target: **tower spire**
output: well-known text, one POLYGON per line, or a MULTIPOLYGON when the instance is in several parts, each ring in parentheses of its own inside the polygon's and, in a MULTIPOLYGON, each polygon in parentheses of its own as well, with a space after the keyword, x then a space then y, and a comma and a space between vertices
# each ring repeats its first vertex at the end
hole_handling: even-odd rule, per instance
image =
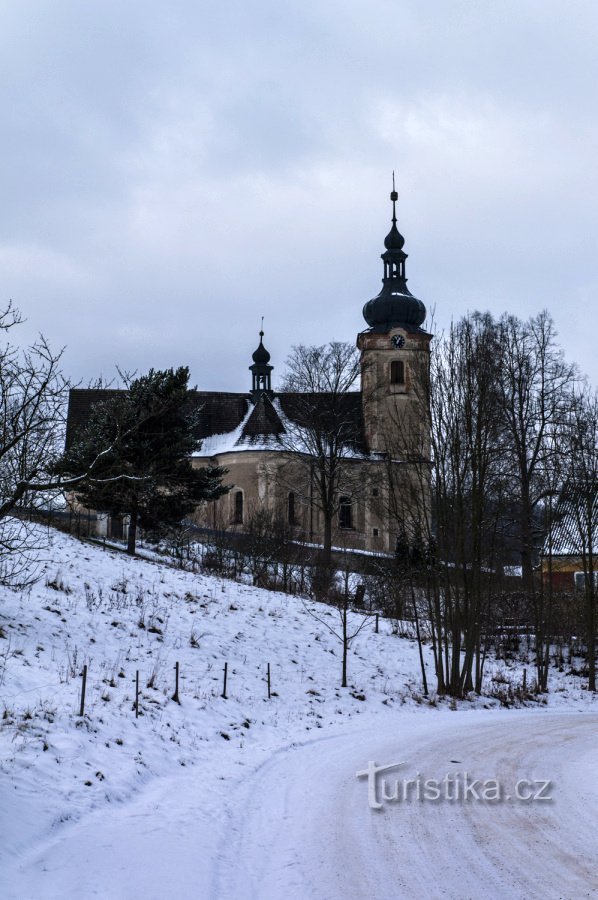
POLYGON ((385 250, 381 257, 384 265, 383 286, 379 295, 364 305, 363 316, 372 329, 387 331, 392 327, 399 325, 418 328, 423 323, 426 313, 424 304, 412 295, 408 289, 405 268, 406 254, 403 249, 405 241, 397 227, 396 204, 398 197, 395 181, 395 171, 392 175, 392 190, 389 197, 392 203, 392 226, 384 241, 385 250))
MULTIPOLYGON (((392 190, 390 194, 390 198, 392 203, 392 224, 390 232, 386 237, 384 243, 387 250, 396 251, 402 251, 405 242, 404 238, 397 229, 396 204, 398 197, 398 193, 395 186, 395 173, 393 169, 392 176, 392 190)), ((403 257, 406 258, 406 253, 403 257)))
POLYGON ((264 331, 263 326, 264 317, 262 316, 261 321, 261 325, 259 334, 260 340, 257 348, 252 355, 253 363, 249 368, 252 373, 252 387, 251 394, 255 403, 262 393, 267 393, 271 398, 273 395, 271 384, 271 373, 274 367, 269 364, 271 356, 263 344, 264 331))

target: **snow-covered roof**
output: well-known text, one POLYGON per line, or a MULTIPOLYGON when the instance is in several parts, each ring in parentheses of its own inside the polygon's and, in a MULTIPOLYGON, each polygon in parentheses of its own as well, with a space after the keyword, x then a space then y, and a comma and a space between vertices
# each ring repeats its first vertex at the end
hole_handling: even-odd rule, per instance
MULTIPOLYGON (((310 438, 310 424, 305 422, 306 410, 299 405, 294 405, 287 399, 293 395, 280 395, 272 399, 264 392, 249 409, 239 424, 228 432, 211 435, 202 440, 201 448, 194 456, 199 457, 211 457, 227 453, 246 450, 259 451, 290 451, 312 455, 313 451, 310 438)), ((343 449, 343 457, 364 458, 366 454, 361 443, 363 434, 354 427, 353 417, 347 417, 349 425, 346 430, 348 440, 343 449)))
MULTIPOLYGON (((311 452, 305 441, 311 422, 334 420, 334 426, 343 437, 345 448, 344 455, 362 458, 367 454, 360 392, 351 392, 338 396, 325 393, 315 394, 287 393, 275 394, 272 399, 266 392, 255 399, 247 394, 219 392, 189 391, 189 407, 196 420, 196 434, 202 445, 196 457, 211 457, 225 453, 243 450, 250 450, 311 452)), ((118 392, 112 391, 74 389, 70 393, 68 414, 67 445, 72 444, 88 421, 92 408, 118 392)))
POLYGON ((240 450, 280 450, 285 448, 280 436, 286 432, 280 417, 281 413, 280 407, 276 408, 266 395, 262 394, 258 399, 255 405, 251 405, 240 423, 234 428, 227 432, 210 435, 202 440, 201 449, 194 455, 198 457, 213 456, 240 450))

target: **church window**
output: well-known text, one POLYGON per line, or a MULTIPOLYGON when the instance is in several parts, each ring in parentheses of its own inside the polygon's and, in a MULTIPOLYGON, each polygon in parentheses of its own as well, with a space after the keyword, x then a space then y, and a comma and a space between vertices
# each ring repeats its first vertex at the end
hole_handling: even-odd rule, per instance
POLYGON ((379 535, 379 529, 377 528, 373 528, 373 535, 374 537, 378 537, 379 535))
POLYGON ((374 487, 372 490, 372 495, 374 498, 378 497, 379 493, 379 491, 377 487, 374 487))
POLYGON ((353 527, 352 505, 350 497, 345 496, 341 496, 339 502, 339 527, 342 529, 352 529, 353 527))
POLYGON ((243 524, 243 510, 244 500, 242 491, 236 491, 234 499, 234 524, 243 524))
POLYGON ((390 379, 392 384, 405 384, 405 375, 404 362, 400 360, 395 360, 391 362, 391 371, 390 369, 391 378, 390 379))

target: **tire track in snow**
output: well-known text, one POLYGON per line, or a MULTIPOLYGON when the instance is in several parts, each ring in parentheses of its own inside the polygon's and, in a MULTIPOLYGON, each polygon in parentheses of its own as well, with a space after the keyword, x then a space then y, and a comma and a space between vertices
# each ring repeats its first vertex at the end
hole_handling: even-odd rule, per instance
POLYGON ((274 755, 242 786, 229 811, 230 828, 221 847, 213 900, 350 900, 416 898, 510 898, 555 900, 598 896, 598 876, 595 865, 598 802, 598 715, 517 711, 490 714, 482 711, 446 715, 424 723, 403 718, 377 723, 376 730, 362 728, 274 755), (473 778, 497 778, 509 791, 520 778, 553 780, 551 803, 497 802, 388 802, 380 812, 368 809, 366 784, 354 776, 372 760, 379 764, 404 761, 401 777, 421 775, 440 780, 449 773, 466 772, 473 778))

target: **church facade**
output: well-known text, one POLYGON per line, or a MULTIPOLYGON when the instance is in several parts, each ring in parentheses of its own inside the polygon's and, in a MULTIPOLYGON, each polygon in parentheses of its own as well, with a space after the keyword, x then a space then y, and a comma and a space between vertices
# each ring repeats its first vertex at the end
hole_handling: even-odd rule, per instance
MULTIPOLYGON (((392 226, 384 241, 382 290, 364 305, 363 314, 367 327, 357 335, 361 374, 360 389, 335 396, 325 393, 275 392, 272 387, 272 363, 261 333, 250 367, 251 386, 245 393, 191 391, 190 400, 197 412, 197 437, 202 443, 192 462, 196 466, 217 465, 228 469, 224 482, 232 487, 227 495, 199 506, 193 519, 201 528, 242 532, 250 528, 255 517, 266 513, 297 541, 321 546, 328 526, 334 547, 377 553, 392 553, 401 535, 429 513, 428 464, 429 455, 428 392, 430 334, 422 328, 426 314, 425 305, 408 291, 406 278, 404 240, 397 227, 396 210, 397 193, 392 190, 392 226), (340 423, 334 450, 335 460, 323 459, 318 428, 326 431, 335 415, 340 423), (335 465, 333 512, 323 509, 321 479, 325 468, 335 465)), ((67 442, 74 440, 101 392, 72 390, 69 405, 67 442)))

